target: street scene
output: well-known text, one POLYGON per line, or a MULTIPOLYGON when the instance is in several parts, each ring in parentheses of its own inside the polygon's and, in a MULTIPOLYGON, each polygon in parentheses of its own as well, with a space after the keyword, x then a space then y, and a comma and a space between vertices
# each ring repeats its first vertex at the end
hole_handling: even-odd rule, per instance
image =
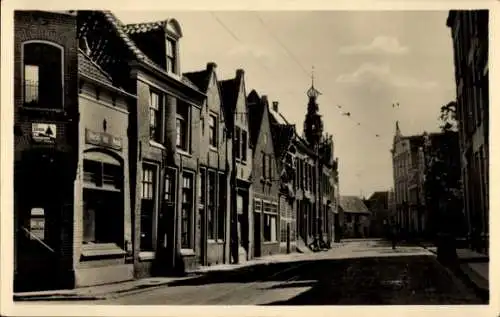
POLYGON ((197 12, 78 10, 65 11, 14 11, 14 93, 13 302, 24 305, 257 305, 261 306, 348 305, 489 305, 489 133, 488 10, 407 11, 272 11, 197 12))

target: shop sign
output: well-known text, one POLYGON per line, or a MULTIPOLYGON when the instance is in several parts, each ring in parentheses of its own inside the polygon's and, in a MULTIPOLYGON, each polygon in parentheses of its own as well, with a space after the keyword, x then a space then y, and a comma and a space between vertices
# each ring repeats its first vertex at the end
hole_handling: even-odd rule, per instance
POLYGON ((32 123, 32 138, 35 142, 46 143, 51 143, 49 144, 55 143, 55 141, 57 133, 57 129, 56 124, 36 123, 32 123))
POLYGON ((31 211, 30 223, 30 227, 31 239, 33 240, 38 238, 40 240, 44 240, 45 226, 45 220, 44 209, 42 208, 33 208, 31 211))
POLYGON ((110 134, 102 132, 97 132, 87 129, 86 130, 86 143, 100 146, 107 147, 117 150, 121 150, 122 148, 122 139, 118 137, 116 137, 110 134))

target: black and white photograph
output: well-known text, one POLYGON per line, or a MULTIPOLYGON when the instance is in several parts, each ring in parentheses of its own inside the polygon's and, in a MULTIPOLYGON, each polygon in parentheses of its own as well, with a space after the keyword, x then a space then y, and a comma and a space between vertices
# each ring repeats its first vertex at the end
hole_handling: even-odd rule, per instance
POLYGON ((398 306, 461 305, 487 307, 494 300, 490 290, 490 209, 497 195, 490 191, 490 74, 490 36, 493 6, 455 8, 451 5, 432 9, 362 9, 253 9, 250 4, 237 10, 209 9, 187 10, 169 9, 168 4, 141 9, 112 6, 108 9, 79 8, 72 10, 17 8, 2 16, 2 133, 10 132, 7 159, 2 159, 2 272, 2 284, 10 283, 8 301, 14 306, 62 306, 67 316, 80 305, 129 307, 155 305, 161 314, 162 306, 245 306, 269 309, 284 306, 302 307, 323 306, 325 315, 341 306, 398 306))

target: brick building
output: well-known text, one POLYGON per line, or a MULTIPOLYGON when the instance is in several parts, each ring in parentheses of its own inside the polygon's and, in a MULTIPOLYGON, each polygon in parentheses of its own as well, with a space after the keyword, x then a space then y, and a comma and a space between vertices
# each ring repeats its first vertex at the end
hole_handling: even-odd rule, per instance
POLYGON ((232 140, 232 157, 231 164, 232 168, 230 184, 231 213, 230 220, 230 256, 233 263, 239 263, 250 259, 253 247, 253 218, 251 206, 253 197, 251 176, 252 172, 253 160, 250 145, 250 129, 244 75, 244 70, 237 69, 235 78, 220 81, 219 83, 221 90, 225 121, 232 140))
POLYGON ((76 175, 78 156, 78 59, 77 25, 75 15, 69 12, 15 11, 14 16, 14 224, 14 290, 22 290, 70 286, 74 284, 73 224, 75 220, 73 216, 74 198, 73 186, 76 175))
POLYGON ((465 211, 468 225, 468 237, 472 248, 481 252, 488 252, 489 230, 489 110, 489 69, 488 65, 489 37, 489 14, 488 10, 479 10, 461 11, 451 10, 446 23, 450 29, 453 42, 457 103, 457 110, 460 152, 465 211))
POLYGON ((280 252, 280 216, 278 212, 278 202, 279 180, 273 142, 272 141, 272 134, 269 117, 269 101, 266 95, 259 96, 255 90, 252 90, 248 96, 247 101, 250 126, 250 143, 252 148, 253 160, 252 172, 253 204, 253 225, 254 243, 253 256, 257 257, 274 254, 280 252))
POLYGON ((229 263, 229 240, 230 200, 229 196, 232 155, 232 143, 224 115, 221 92, 216 73, 216 63, 208 63, 204 70, 183 74, 189 79, 203 92, 208 96, 201 110, 200 122, 201 126, 200 145, 200 165, 198 199, 198 212, 197 227, 200 232, 199 238, 195 244, 198 245, 197 254, 200 258, 200 264, 207 265, 229 263))

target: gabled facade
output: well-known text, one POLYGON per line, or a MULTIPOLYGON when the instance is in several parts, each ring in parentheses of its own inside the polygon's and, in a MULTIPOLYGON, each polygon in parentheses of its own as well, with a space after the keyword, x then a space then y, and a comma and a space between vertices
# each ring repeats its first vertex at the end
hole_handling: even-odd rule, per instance
POLYGON ((223 104, 227 126, 233 140, 232 153, 231 194, 231 213, 230 234, 231 238, 230 249, 231 258, 233 263, 237 263, 245 261, 250 258, 253 245, 253 235, 251 229, 253 226, 253 222, 251 210, 251 203, 253 198, 251 174, 252 170, 252 156, 249 139, 250 139, 250 128, 248 116, 244 74, 243 69, 237 69, 235 78, 226 80, 220 81, 220 85, 223 98, 223 104))
POLYGON ((259 97, 256 91, 252 90, 248 97, 247 101, 250 123, 250 143, 252 147, 253 161, 252 176, 253 186, 253 229, 254 239, 252 255, 256 257, 279 253, 280 251, 280 216, 278 213, 278 204, 279 182, 276 160, 272 138, 269 116, 269 105, 267 96, 259 97))
POLYGON ((343 215, 343 237, 348 238, 363 238, 368 236, 370 228, 370 220, 371 214, 369 210, 361 198, 354 196, 340 196, 339 207, 343 215))
POLYGON ((108 11, 82 11, 78 13, 80 42, 88 49, 90 58, 111 76, 112 80, 137 97, 131 109, 129 127, 129 153, 131 204, 134 215, 133 263, 136 277, 146 276, 185 269, 200 264, 196 254, 197 215, 195 206, 199 151, 199 124, 200 112, 205 96, 195 85, 181 75, 178 54, 182 32, 177 21, 173 19, 153 23, 125 25, 108 11), (149 52, 152 42, 157 50, 149 52))
POLYGON ((229 263, 229 246, 230 194, 229 196, 232 153, 232 141, 227 126, 222 104, 222 96, 216 73, 216 63, 208 63, 205 70, 183 74, 196 85, 207 97, 201 109, 200 126, 200 169, 198 185, 197 211, 199 215, 197 226, 200 230, 196 243, 199 247, 196 252, 200 259, 200 264, 207 265, 229 263))

